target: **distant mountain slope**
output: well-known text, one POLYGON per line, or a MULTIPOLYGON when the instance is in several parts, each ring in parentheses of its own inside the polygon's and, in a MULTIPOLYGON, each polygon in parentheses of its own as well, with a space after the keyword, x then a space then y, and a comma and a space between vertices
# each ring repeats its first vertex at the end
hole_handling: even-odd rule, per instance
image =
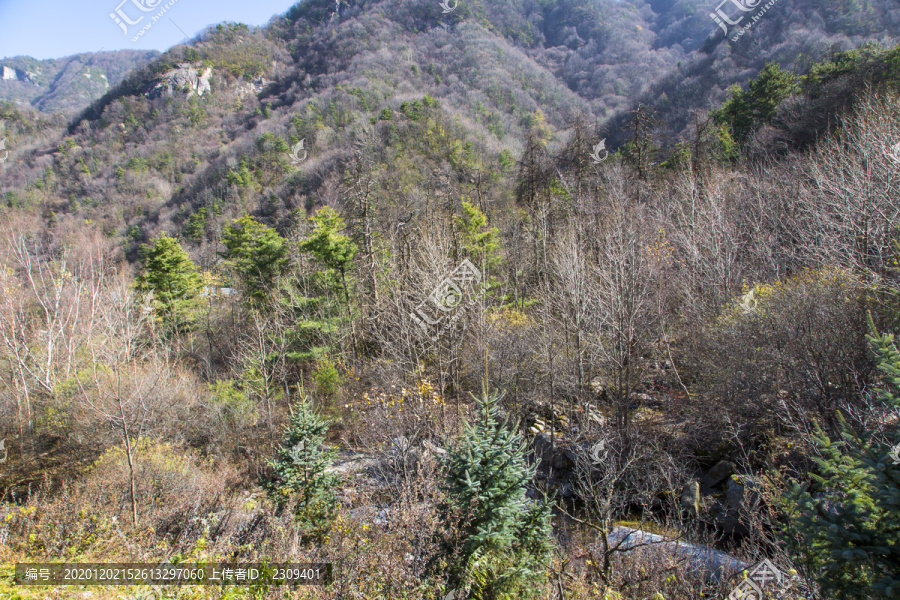
POLYGON ((40 111, 50 113, 54 112, 73 113, 82 109, 120 82, 129 71, 146 63, 159 56, 157 51, 120 50, 110 52, 84 53, 58 59, 40 60, 25 56, 0 59, 0 99, 14 102, 21 106, 25 103, 40 111))
POLYGON ((437 191, 456 202, 463 196, 488 204, 509 201, 515 161, 523 154, 528 133, 537 131, 552 150, 566 144, 573 124, 580 116, 612 152, 631 137, 630 112, 641 102, 656 110, 657 125, 651 130, 657 144, 668 149, 688 133, 692 113, 720 105, 730 84, 747 82, 770 59, 798 71, 835 50, 855 47, 870 39, 892 39, 877 24, 896 22, 898 13, 885 2, 870 1, 865 11, 854 13, 849 5, 798 0, 779 0, 737 41, 728 40, 708 14, 717 7, 712 0, 644 1, 584 0, 470 0, 445 13, 437 0, 305 0, 261 29, 224 23, 144 64, 139 53, 74 57, 45 66, 24 59, 9 66, 21 70, 25 78, 4 84, 37 87, 27 79, 39 76, 47 91, 32 101, 43 109, 71 98, 87 99, 106 84, 99 75, 103 68, 112 88, 70 121, 66 131, 44 127, 37 137, 22 119, 7 119, 8 148, 15 166, 0 167, 0 191, 17 203, 45 205, 48 213, 102 221, 107 234, 120 236, 133 257, 139 245, 165 229, 205 247, 229 218, 251 212, 281 228, 297 221, 298 211, 322 203, 343 203, 347 172, 368 161, 379 206, 391 219, 415 215, 437 191), (302 141, 305 162, 294 164, 289 149, 302 141))
POLYGON ((889 45, 896 42, 900 26, 900 8, 895 0, 869 0, 862 4, 848 0, 776 0, 771 3, 759 0, 660 0, 619 2, 615 0, 499 0, 488 2, 473 1, 470 6, 499 32, 523 46, 534 60, 548 68, 561 82, 595 105, 595 116, 607 121, 604 132, 615 145, 624 141, 629 111, 642 102, 656 109, 661 125, 658 132, 661 139, 671 145, 672 139, 684 134, 692 110, 713 108, 724 100, 727 88, 736 83, 744 83, 770 60, 799 73, 834 52, 858 47, 873 39, 889 45), (728 37, 711 16, 719 9, 738 26, 728 26, 728 37), (746 24, 751 26, 743 35, 735 36, 746 24), (738 3, 747 8, 747 13, 735 8, 738 3))

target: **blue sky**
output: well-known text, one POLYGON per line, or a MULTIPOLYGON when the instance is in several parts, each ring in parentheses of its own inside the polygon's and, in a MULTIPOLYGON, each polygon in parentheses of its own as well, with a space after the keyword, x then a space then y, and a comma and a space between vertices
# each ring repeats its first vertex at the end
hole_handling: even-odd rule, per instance
POLYGON ((176 44, 194 36, 208 25, 228 21, 241 22, 253 25, 264 25, 275 15, 283 13, 299 0, 136 0, 57 0, 0 0, 0 58, 26 55, 41 59, 62 57, 78 53, 127 49, 152 49, 163 51, 176 44), (124 26, 128 33, 110 17, 118 10, 119 15, 136 24, 124 26), (135 41, 131 40, 163 9, 165 13, 135 41))

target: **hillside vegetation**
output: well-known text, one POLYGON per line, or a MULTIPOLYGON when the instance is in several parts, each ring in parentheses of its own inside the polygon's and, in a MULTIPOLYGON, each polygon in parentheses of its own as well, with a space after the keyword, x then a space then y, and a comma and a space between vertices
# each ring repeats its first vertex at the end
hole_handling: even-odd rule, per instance
POLYGON ((335 583, 301 588, 165 587, 163 598, 543 598, 670 599, 727 597, 764 558, 785 572, 781 598, 900 598, 899 354, 890 333, 899 330, 900 48, 881 34, 896 12, 883 5, 780 3, 736 43, 721 37, 703 2, 470 1, 445 14, 438 3, 308 0, 260 28, 225 22, 133 71, 74 118, 21 112, 10 102, 0 104, 8 155, 0 171, 0 428, 8 458, 0 467, 0 596, 27 599, 160 594, 145 588, 23 586, 12 581, 16 561, 331 562, 335 583))

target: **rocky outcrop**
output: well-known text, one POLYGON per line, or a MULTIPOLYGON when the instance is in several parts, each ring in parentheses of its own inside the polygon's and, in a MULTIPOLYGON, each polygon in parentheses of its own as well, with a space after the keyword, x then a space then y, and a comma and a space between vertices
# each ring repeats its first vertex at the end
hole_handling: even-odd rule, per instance
MULTIPOLYGON (((106 89, 110 89, 110 85, 108 79, 105 74, 101 73, 99 73, 99 78, 103 80, 104 85, 106 89)), ((85 72, 87 73, 84 73, 85 78, 90 79, 92 79, 92 74, 89 72, 85 72)))
POLYGON ((242 97, 250 95, 259 95, 265 88, 265 87, 272 82, 261 77, 249 82, 243 80, 237 85, 236 92, 238 97, 242 97))
POLYGON ((202 73, 189 63, 181 63, 178 67, 166 73, 157 79, 146 93, 151 98, 156 98, 164 96, 170 96, 177 91, 186 93, 188 98, 195 94, 202 96, 211 90, 210 79, 213 70, 207 66, 202 73))
POLYGON ((15 80, 27 83, 31 83, 37 85, 37 80, 40 74, 13 68, 6 66, 2 66, 0 69, 0 80, 15 80))

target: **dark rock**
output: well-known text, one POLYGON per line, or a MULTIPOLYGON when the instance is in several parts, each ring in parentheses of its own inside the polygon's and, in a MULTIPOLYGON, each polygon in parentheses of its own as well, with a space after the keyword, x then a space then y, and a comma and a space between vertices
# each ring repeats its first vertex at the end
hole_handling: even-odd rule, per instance
POLYGON ((702 484, 703 486, 708 488, 713 487, 724 481, 728 477, 735 472, 735 465, 729 461, 722 460, 709 470, 703 479, 702 484))

